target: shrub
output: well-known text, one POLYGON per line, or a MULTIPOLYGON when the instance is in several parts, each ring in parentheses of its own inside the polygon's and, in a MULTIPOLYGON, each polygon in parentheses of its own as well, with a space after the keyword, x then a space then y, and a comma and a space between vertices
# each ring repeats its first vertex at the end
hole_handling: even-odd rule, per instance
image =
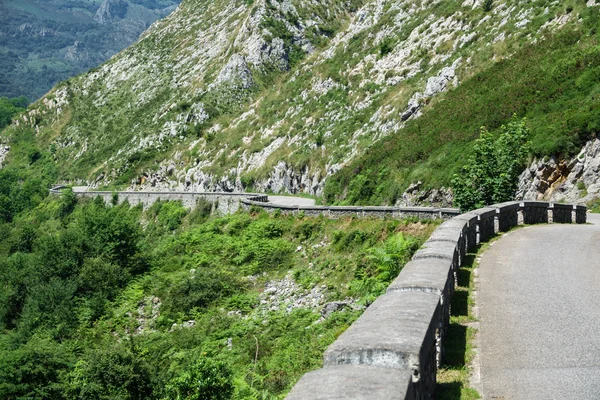
POLYGON ((480 138, 476 140, 469 162, 462 169, 460 174, 455 174, 452 183, 455 204, 459 206, 462 211, 466 211, 482 207, 486 205, 512 200, 515 195, 518 183, 518 177, 524 165, 529 149, 527 139, 529 134, 524 120, 518 121, 514 116, 509 124, 501 127, 501 134, 495 141, 491 134, 484 128, 482 128, 480 138))
POLYGON ((187 313, 194 308, 202 309, 207 307, 215 300, 232 295, 242 287, 237 280, 227 274, 217 271, 202 268, 198 268, 196 271, 185 278, 180 278, 175 282, 165 282, 165 288, 160 291, 160 295, 163 299, 163 310, 168 314, 174 315, 179 312, 187 313))
POLYGON ((386 37, 380 44, 379 49, 380 51, 380 55, 383 57, 392 52, 394 47, 392 42, 392 38, 386 37))
POLYGON ((128 400, 147 398, 152 398, 153 390, 151 379, 151 372, 144 358, 133 344, 120 343, 109 345, 105 347, 88 351, 69 374, 69 398, 119 399, 128 400))
POLYGON ((169 399, 180 400, 227 400, 231 398, 234 392, 233 375, 233 371, 227 363, 207 358, 202 358, 195 364, 180 376, 172 380, 167 389, 169 399))

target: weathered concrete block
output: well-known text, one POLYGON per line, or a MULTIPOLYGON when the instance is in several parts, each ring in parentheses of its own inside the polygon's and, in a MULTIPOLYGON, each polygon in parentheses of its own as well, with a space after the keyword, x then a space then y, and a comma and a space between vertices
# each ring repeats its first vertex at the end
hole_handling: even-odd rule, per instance
POLYGON ((478 244, 478 214, 472 211, 458 216, 453 218, 453 220, 458 220, 466 222, 465 231, 465 241, 466 251, 469 252, 475 249, 478 244))
POLYGON ((459 209, 451 208, 441 208, 440 211, 440 215, 443 220, 449 220, 461 214, 459 209))
POLYGON ((457 249, 461 260, 466 256, 467 250, 467 241, 466 232, 468 227, 466 221, 451 219, 440 225, 432 234, 429 239, 429 241, 444 241, 458 244, 457 245, 457 249))
POLYGON ((451 301, 455 286, 456 277, 452 267, 452 262, 446 259, 432 258, 425 259, 413 260, 406 264, 398 276, 390 285, 387 290, 388 293, 395 292, 406 292, 415 291, 439 294, 442 308, 443 320, 443 330, 449 322, 451 301))
POLYGON ((518 225, 518 212, 520 207, 520 203, 515 201, 511 201, 492 206, 498 210, 497 216, 499 228, 499 232, 506 232, 514 227, 518 225))
POLYGON ((548 222, 549 203, 544 202, 528 201, 522 201, 521 204, 521 208, 523 215, 523 223, 528 224, 549 223, 548 222))
POLYGON ((424 398, 433 398, 436 379, 436 338, 442 318, 439 296, 435 293, 415 292, 392 292, 380 296, 327 350, 324 355, 324 367, 344 364, 361 365, 370 365, 379 367, 410 370, 413 374, 413 380, 419 393, 425 394, 424 398))
POLYGON ((572 205, 554 203, 550 204, 550 208, 552 215, 552 223, 572 223, 573 219, 572 214, 573 214, 574 206, 572 205))
POLYGON ((393 213, 399 209, 395 207, 363 207, 363 216, 366 217, 389 218, 390 218, 395 214, 393 213))
POLYGON ((445 259, 451 261, 453 270, 454 271, 460 266, 461 258, 457 247, 457 243, 442 241, 431 241, 427 240, 423 245, 413 256, 413 260, 432 258, 445 259))
POLYGON ((306 216, 316 217, 322 215, 327 216, 329 208, 328 207, 320 206, 299 206, 297 211, 298 213, 302 213, 306 216))
POLYGON ((587 219, 587 207, 579 205, 577 205, 575 210, 576 216, 575 221, 576 219, 576 223, 580 224, 581 223, 586 223, 587 219))
POLYGON ((347 399, 364 400, 411 400, 415 398, 413 393, 412 374, 411 370, 402 370, 361 365, 339 365, 313 371, 304 375, 287 396, 286 400, 339 400, 347 399))
POLYGON ((363 212, 363 208, 355 206, 329 206, 329 218, 339 218, 351 216, 357 217, 361 217, 363 212))
POLYGON ((475 211, 478 216, 478 233, 479 237, 478 241, 479 243, 487 241, 493 237, 496 233, 495 226, 495 220, 497 213, 497 209, 493 208, 486 207, 475 211))

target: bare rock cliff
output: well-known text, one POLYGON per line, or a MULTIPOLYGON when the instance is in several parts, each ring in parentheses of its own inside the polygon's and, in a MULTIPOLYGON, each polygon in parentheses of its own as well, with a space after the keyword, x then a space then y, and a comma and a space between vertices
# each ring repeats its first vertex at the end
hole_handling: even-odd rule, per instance
POLYGON ((529 200, 541 200, 583 204, 595 198, 600 197, 600 139, 595 139, 590 141, 585 145, 577 156, 570 160, 559 159, 555 156, 542 160, 534 160, 530 166, 520 176, 517 198, 529 200))

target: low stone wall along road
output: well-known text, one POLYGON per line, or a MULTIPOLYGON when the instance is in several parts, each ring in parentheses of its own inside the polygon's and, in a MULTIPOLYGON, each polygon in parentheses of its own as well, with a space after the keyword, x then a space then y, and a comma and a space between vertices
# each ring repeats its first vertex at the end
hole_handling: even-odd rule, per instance
POLYGON ((578 225, 559 224, 531 226, 511 232, 493 244, 482 256, 478 272, 477 299, 479 310, 480 391, 485 399, 600 399, 600 215, 588 213, 588 221, 592 224, 578 225))

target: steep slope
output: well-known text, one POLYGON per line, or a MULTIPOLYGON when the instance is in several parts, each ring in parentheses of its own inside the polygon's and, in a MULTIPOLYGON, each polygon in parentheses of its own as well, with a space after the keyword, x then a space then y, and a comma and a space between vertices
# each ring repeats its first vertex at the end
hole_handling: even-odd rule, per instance
MULTIPOLYGON (((594 50, 595 37, 589 26, 597 16, 597 7, 578 3, 566 6, 560 3, 503 1, 482 4, 477 1, 373 1, 346 3, 332 0, 309 3, 298 1, 263 1, 247 2, 231 0, 204 2, 187 0, 169 17, 153 25, 139 42, 94 71, 62 83, 6 132, 4 137, 22 137, 34 132, 40 151, 58 163, 60 179, 91 184, 197 190, 253 190, 323 195, 326 179, 336 173, 326 197, 331 201, 394 203, 412 180, 423 179, 427 187, 447 185, 451 171, 463 161, 467 143, 476 137, 479 125, 489 125, 492 129, 507 121, 514 112, 522 116, 530 105, 506 108, 488 118, 484 111, 493 108, 494 101, 519 98, 503 96, 502 91, 526 85, 510 73, 511 63, 546 65, 553 50, 568 58, 565 50, 580 44, 594 50), (446 124, 444 138, 421 131, 419 121, 431 114, 440 126, 457 116, 462 124, 446 124), (482 87, 479 82, 501 71, 503 82, 484 81, 490 94, 472 107, 470 100, 482 87), (574 31, 580 32, 574 38, 560 39, 574 31), (357 158, 370 148, 366 158, 357 158), (546 49, 535 56, 535 48, 546 49), (371 172, 362 174, 365 165, 371 172)), ((547 151, 561 151, 560 146, 549 146, 547 151)), ((565 147, 580 145, 578 138, 565 147)), ((541 133, 538 142, 547 139, 541 133)))

